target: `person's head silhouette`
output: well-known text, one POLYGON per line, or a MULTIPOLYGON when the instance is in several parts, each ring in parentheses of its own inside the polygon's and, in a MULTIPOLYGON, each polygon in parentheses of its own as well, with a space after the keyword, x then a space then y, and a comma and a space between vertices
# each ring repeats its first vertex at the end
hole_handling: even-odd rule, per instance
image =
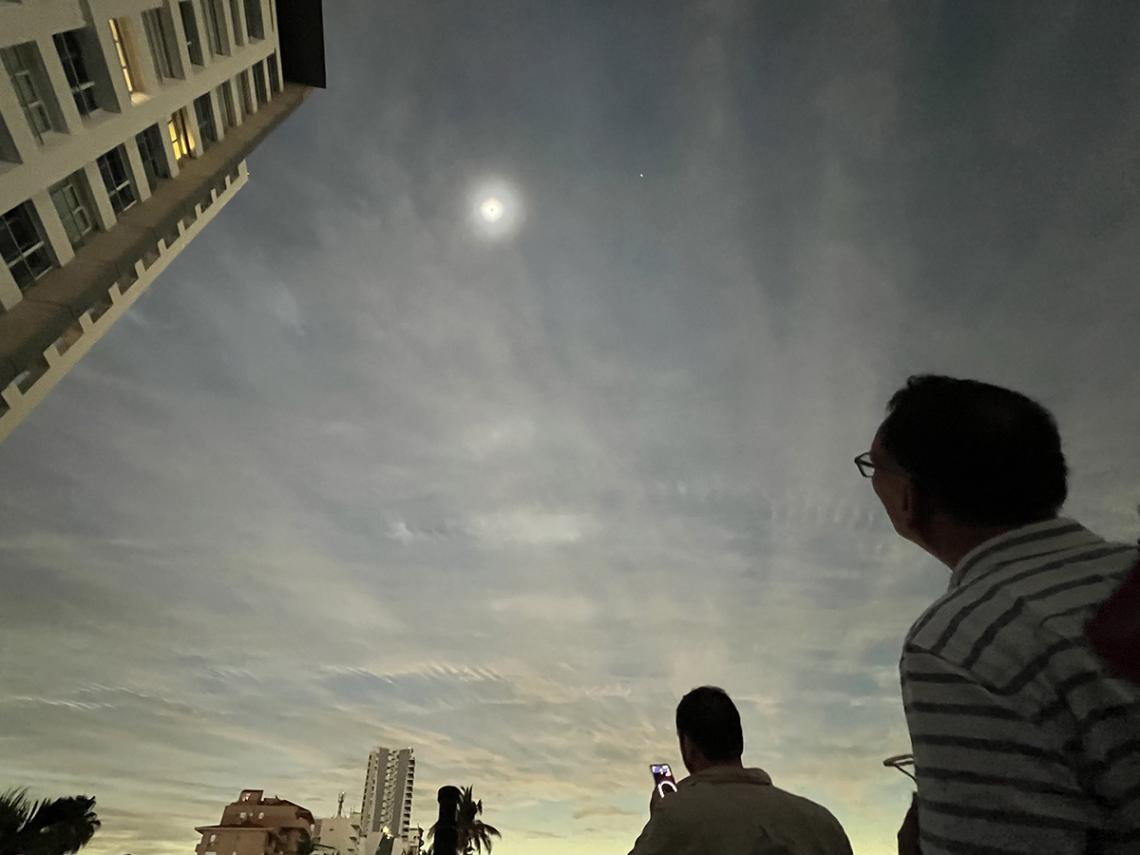
POLYGON ((872 485, 898 534, 918 545, 951 568, 975 546, 999 534, 1033 523, 1055 518, 1067 496, 1067 468, 1055 419, 1044 407, 1020 393, 984 382, 933 375, 914 376, 890 398, 888 415, 875 434, 870 451, 855 459, 861 473, 872 479, 872 485))
POLYGON ((714 766, 742 766, 743 736, 739 712, 726 692, 718 687, 704 686, 692 690, 681 699, 676 711, 676 725, 682 758, 688 771, 693 774, 714 766))

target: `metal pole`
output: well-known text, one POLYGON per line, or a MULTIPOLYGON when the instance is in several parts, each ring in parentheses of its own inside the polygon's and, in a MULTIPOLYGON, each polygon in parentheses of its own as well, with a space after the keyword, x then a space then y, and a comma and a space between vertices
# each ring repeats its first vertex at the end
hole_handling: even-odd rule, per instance
POLYGON ((460 798, 460 790, 454 786, 443 786, 438 791, 439 812, 435 830, 433 848, 434 855, 455 855, 458 848, 458 806, 460 798))

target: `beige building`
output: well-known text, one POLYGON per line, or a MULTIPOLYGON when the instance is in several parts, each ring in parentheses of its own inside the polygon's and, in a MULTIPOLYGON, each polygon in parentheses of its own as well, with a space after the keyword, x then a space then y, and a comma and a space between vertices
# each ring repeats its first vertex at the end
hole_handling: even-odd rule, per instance
POLYGON ((366 841, 364 855, 372 855, 385 835, 396 838, 401 846, 407 844, 411 825, 411 815, 416 761, 413 748, 393 749, 377 746, 369 754, 362 804, 362 840, 366 841))
POLYGON ((317 819, 314 840, 319 844, 321 851, 332 855, 358 855, 361 835, 360 827, 361 821, 361 813, 353 811, 350 817, 340 816, 317 819))
POLYGON ((249 180, 245 156, 318 86, 324 86, 324 50, 320 0, 0 0, 0 307, 0 440, 5 438, 249 180))
POLYGON ((303 845, 311 841, 315 828, 315 820, 308 810, 292 802, 274 797, 266 798, 263 790, 243 790, 236 801, 225 807, 220 821, 217 825, 196 827, 202 838, 195 849, 196 855, 295 855, 303 845))

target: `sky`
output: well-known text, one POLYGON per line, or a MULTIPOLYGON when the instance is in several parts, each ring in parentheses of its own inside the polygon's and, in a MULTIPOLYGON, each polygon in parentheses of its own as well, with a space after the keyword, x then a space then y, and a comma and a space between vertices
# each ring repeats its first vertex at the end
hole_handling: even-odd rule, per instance
POLYGON ((1140 11, 1133 3, 491 2, 325 2, 328 89, 314 95, 249 158, 250 183, 0 449, 0 786, 28 785, 36 795, 95 794, 103 826, 85 853, 184 854, 241 788, 261 788, 330 816, 340 790, 359 806, 369 748, 414 746, 418 762, 413 821, 431 825, 438 786, 473 784, 504 855, 627 853, 647 817, 651 761, 681 765, 672 722, 677 699, 695 685, 722 685, 741 707, 748 763, 832 810, 861 854, 891 853, 911 783, 879 761, 909 748, 898 690, 897 657, 910 622, 947 587, 948 569, 897 536, 851 458, 867 449, 890 396, 912 373, 946 373, 1011 386, 1056 414, 1072 474, 1066 513, 1108 538, 1134 541, 1140 529, 1140 335, 1140 147, 1140 11), (479 227, 472 214, 492 189, 504 206, 503 228, 479 227))

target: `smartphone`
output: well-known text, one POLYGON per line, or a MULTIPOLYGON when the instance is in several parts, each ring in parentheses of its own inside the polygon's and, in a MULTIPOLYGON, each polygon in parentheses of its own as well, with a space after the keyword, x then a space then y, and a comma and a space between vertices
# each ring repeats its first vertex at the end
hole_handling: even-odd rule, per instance
POLYGON ((663 763, 661 764, 651 764, 650 768, 658 794, 663 797, 669 793, 677 791, 676 781, 669 765, 663 763))

